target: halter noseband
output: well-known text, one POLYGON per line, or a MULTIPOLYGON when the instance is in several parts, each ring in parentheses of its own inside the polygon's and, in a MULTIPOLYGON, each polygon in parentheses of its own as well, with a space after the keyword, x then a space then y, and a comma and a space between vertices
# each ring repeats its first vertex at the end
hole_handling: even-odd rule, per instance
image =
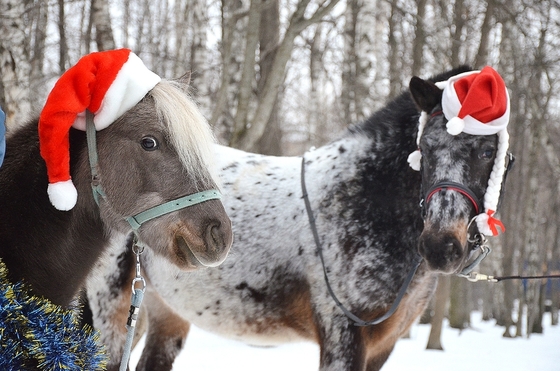
MULTIPOLYGON (((139 243, 139 240, 137 232, 143 223, 163 215, 191 206, 214 199, 221 199, 220 191, 211 189, 178 198, 168 202, 158 205, 132 216, 124 218, 130 225, 139 243)), ((100 179, 98 173, 98 161, 96 139, 96 131, 93 120, 93 115, 88 109, 86 112, 86 131, 89 160, 92 178, 91 185, 95 202, 99 206, 99 197, 106 199, 106 195, 100 184, 100 179)))

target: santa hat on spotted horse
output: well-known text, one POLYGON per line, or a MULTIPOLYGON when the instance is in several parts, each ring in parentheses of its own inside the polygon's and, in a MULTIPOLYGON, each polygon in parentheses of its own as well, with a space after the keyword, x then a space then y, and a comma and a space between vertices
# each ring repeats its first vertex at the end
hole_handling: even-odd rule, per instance
MULTIPOLYGON (((504 224, 493 216, 497 208, 505 170, 509 136, 507 130, 510 113, 510 107, 509 96, 504 82, 500 75, 492 68, 488 66, 479 71, 470 71, 452 77, 446 81, 435 83, 442 90, 442 111, 448 121, 446 125, 448 133, 452 135, 457 135, 463 132, 472 135, 489 135, 498 134, 498 147, 493 168, 491 172, 484 198, 484 211, 475 217, 479 232, 483 234, 495 236, 499 234, 498 227, 505 232, 504 224)), ((420 170, 421 153, 418 149, 410 155, 408 161, 414 170, 420 170)), ((427 113, 421 113, 417 139, 418 144, 428 118, 427 113)))
POLYGON ((92 53, 83 57, 60 77, 48 97, 39 119, 40 152, 46 163, 49 184, 47 190, 50 201, 56 209, 66 211, 73 208, 77 200, 77 191, 70 177, 69 127, 85 131, 85 111, 88 110, 94 114, 94 126, 97 131, 106 128, 139 102, 161 79, 144 65, 140 58, 128 49, 119 49, 92 53))

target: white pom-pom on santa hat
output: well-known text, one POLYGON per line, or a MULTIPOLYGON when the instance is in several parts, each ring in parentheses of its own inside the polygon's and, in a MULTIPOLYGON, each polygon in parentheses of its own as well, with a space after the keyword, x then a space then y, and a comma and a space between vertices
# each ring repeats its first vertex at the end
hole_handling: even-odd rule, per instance
POLYGON ((96 130, 100 130, 108 126, 124 113, 135 105, 160 81, 160 77, 145 67, 141 60, 127 48, 108 51, 92 53, 83 57, 60 77, 50 93, 39 119, 39 130, 40 152, 46 163, 49 185, 47 191, 52 205, 59 210, 66 211, 73 208, 77 200, 77 192, 70 178, 69 130, 71 126, 85 130, 85 110, 93 111, 96 130))
POLYGON ((456 135, 460 134, 464 130, 465 126, 465 121, 462 119, 458 117, 453 117, 452 119, 448 121, 446 125, 447 131, 450 134, 455 136, 456 135))
POLYGON ((51 202, 58 210, 67 211, 73 208, 76 203, 77 199, 77 193, 76 189, 71 180, 66 180, 68 181, 63 181, 54 183, 50 183, 47 188, 48 195, 51 202))

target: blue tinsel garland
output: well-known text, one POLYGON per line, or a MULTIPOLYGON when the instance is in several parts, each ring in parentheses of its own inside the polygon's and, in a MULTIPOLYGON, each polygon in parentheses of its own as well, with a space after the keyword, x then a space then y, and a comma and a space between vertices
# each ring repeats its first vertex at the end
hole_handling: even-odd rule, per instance
POLYGON ((46 299, 29 294, 29 290, 21 283, 12 284, 7 277, 7 268, 0 258, 0 370, 13 371, 31 370, 58 371, 95 371, 106 370, 107 356, 105 348, 99 343, 99 334, 88 326, 82 327, 76 315, 72 310, 64 309, 52 303, 46 299))

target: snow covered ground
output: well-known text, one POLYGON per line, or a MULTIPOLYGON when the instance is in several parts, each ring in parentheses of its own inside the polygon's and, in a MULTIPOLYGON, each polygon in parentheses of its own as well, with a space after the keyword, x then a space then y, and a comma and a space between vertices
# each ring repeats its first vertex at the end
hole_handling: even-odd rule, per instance
MULTIPOLYGON (((482 322, 478 312, 472 314, 472 328, 460 332, 445 325, 442 335, 442 343, 444 351, 425 350, 430 329, 430 325, 415 325, 412 329, 410 339, 401 339, 382 370, 387 371, 413 371, 418 370, 441 371, 503 370, 514 371, 560 371, 560 326, 551 327, 549 316, 545 317, 545 330, 543 335, 534 334, 529 338, 506 339, 502 337, 503 328, 495 326, 493 322, 482 322)), ((318 347, 310 343, 295 343, 273 348, 257 348, 216 336, 193 326, 184 349, 174 364, 173 371, 238 371, 309 371, 318 370, 318 347)), ((131 361, 134 366, 140 355, 141 344, 133 352, 131 361)))

